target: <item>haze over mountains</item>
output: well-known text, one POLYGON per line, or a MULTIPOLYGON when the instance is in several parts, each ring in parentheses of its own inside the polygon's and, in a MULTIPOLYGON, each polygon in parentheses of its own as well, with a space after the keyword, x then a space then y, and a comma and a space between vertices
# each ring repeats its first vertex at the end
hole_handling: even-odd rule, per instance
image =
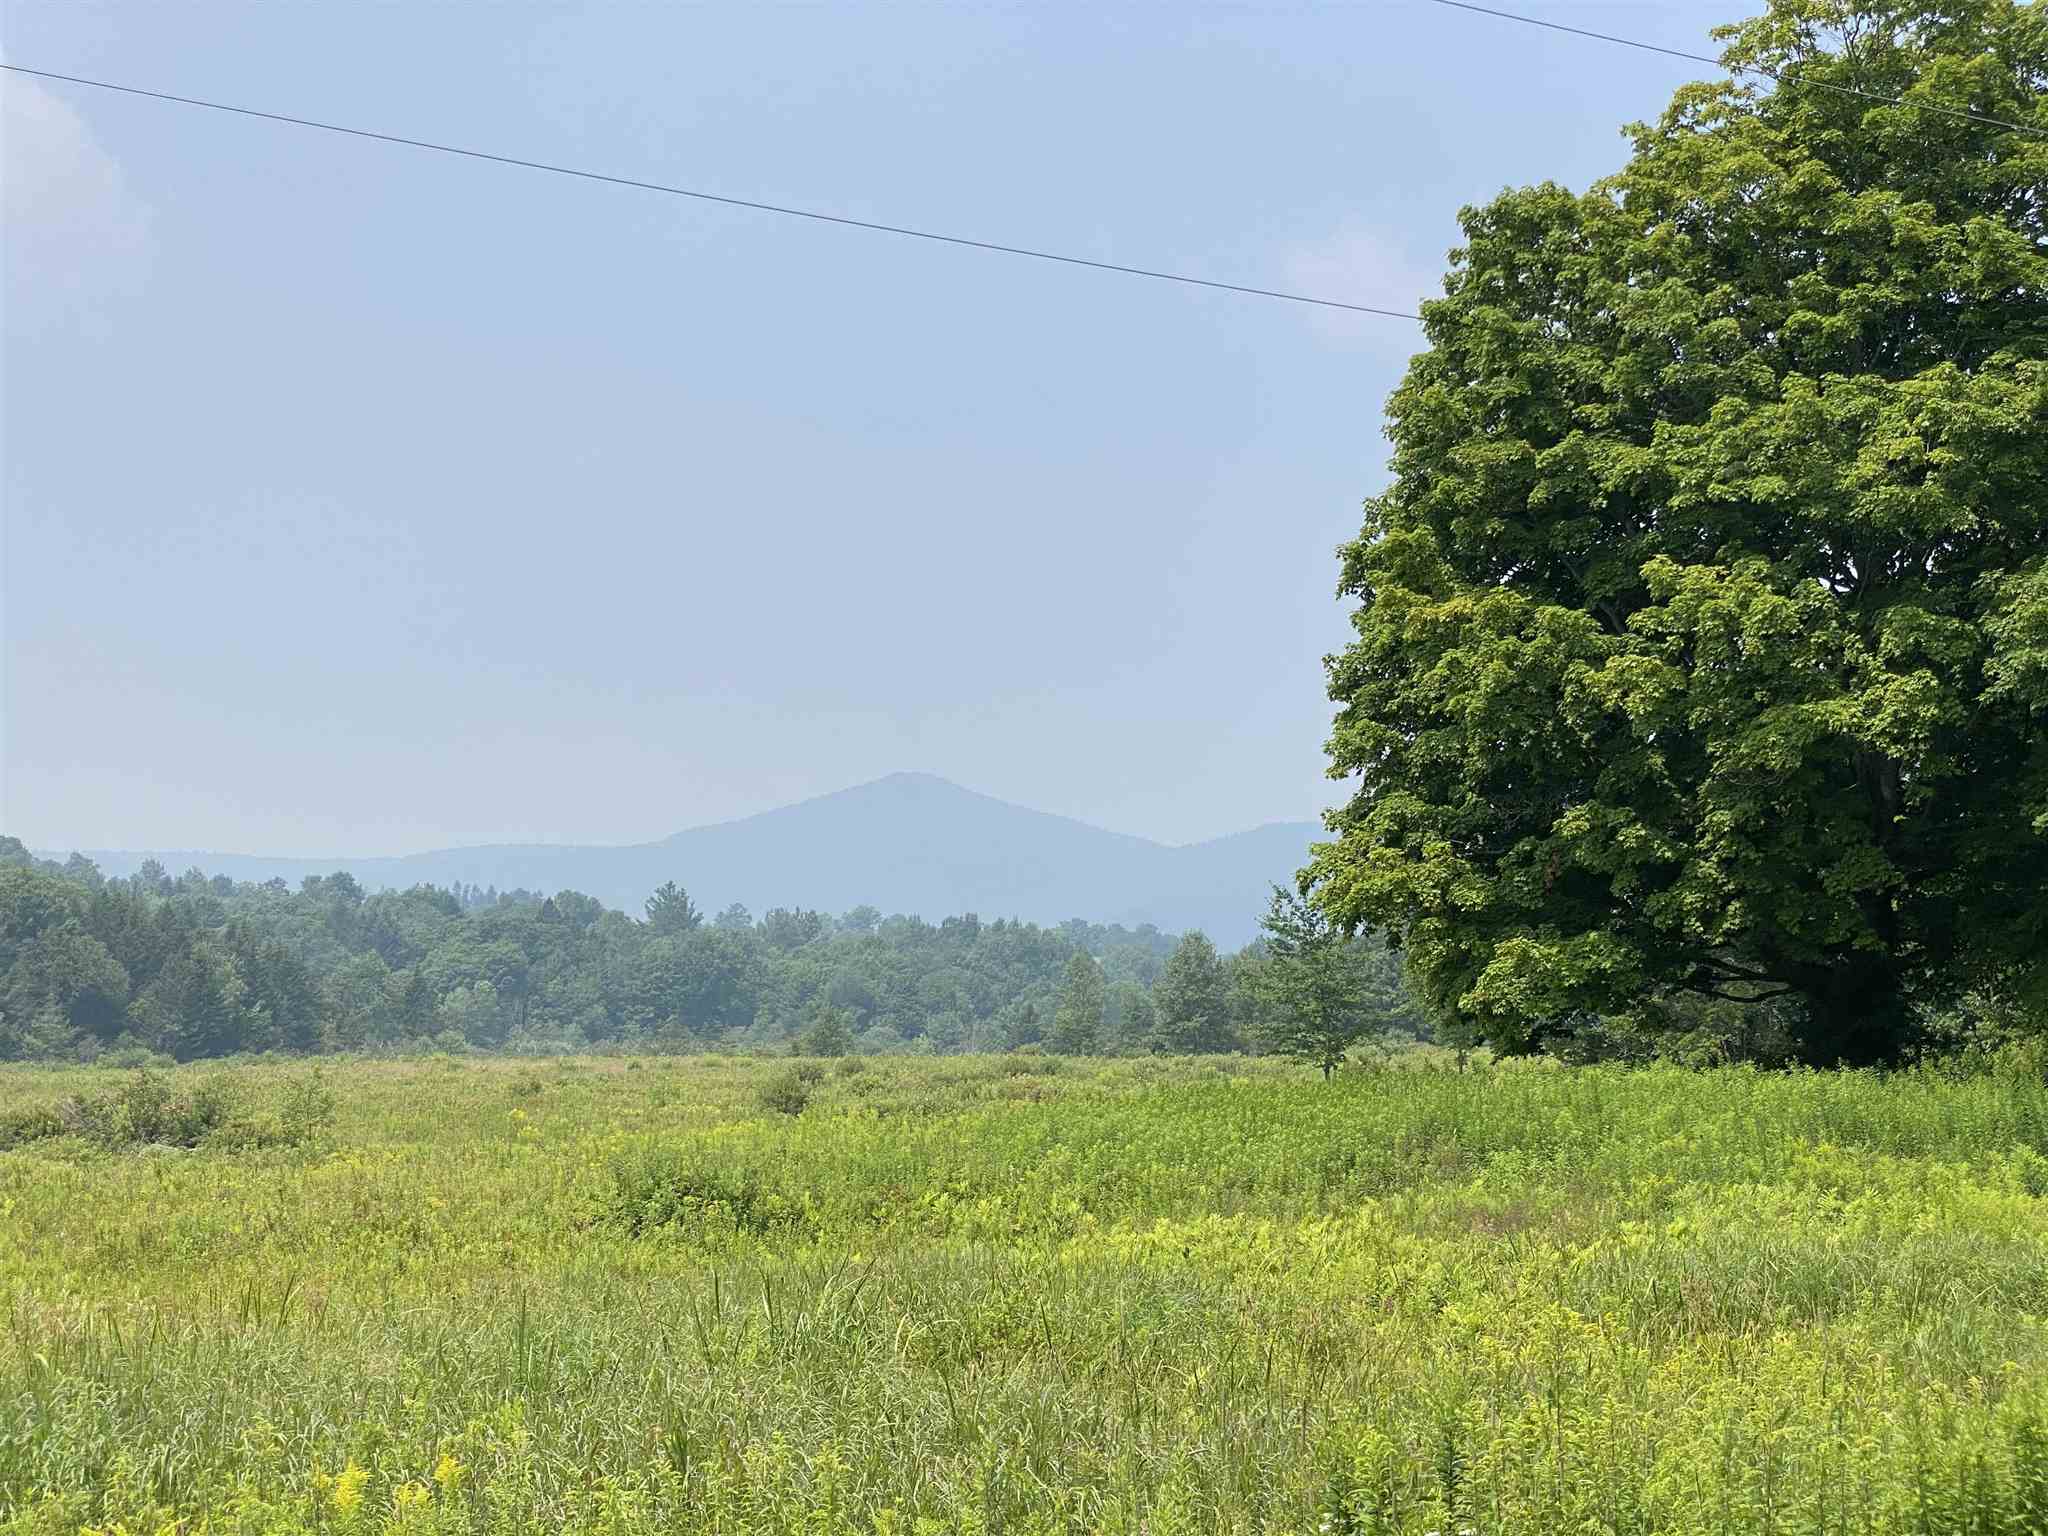
POLYGON ((863 903, 932 920, 963 913, 1054 922, 1076 917, 1177 931, 1199 928, 1223 945, 1237 945, 1252 937, 1272 883, 1289 884, 1321 829, 1311 822, 1283 822, 1196 844, 1173 847, 1000 801, 925 773, 900 774, 735 821, 689 829, 657 842, 625 846, 491 845, 376 858, 278 858, 189 850, 83 851, 109 875, 127 875, 152 857, 174 874, 192 867, 246 881, 347 871, 369 888, 465 884, 545 891, 577 889, 637 916, 648 894, 665 880, 675 879, 707 913, 741 901, 757 915, 777 905, 840 913, 863 903))

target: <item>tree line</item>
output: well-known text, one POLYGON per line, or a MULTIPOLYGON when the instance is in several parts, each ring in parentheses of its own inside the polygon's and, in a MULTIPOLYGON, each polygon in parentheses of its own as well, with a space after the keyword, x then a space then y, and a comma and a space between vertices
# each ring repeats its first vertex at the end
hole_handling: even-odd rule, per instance
POLYGON ((1376 942, 1341 940, 1296 898, 1276 895, 1274 909, 1314 928, 1307 949, 1285 929, 1229 955, 1206 937, 1074 920, 1055 926, 962 914, 933 923, 864 906, 836 916, 790 906, 755 916, 738 904, 708 914, 674 881, 655 891, 637 919, 583 894, 428 887, 367 891, 347 873, 254 883, 192 870, 175 878, 152 861, 131 877, 107 878, 87 860, 36 861, 15 838, 0 838, 0 1059, 87 1060, 153 1055, 189 1060, 263 1051, 676 1049, 969 1052, 1033 1047, 1068 1054, 1195 1053, 1277 1049, 1326 1065, 1363 1040, 1423 1032, 1394 955, 1376 942), (1291 979, 1320 966, 1316 987, 1291 979))

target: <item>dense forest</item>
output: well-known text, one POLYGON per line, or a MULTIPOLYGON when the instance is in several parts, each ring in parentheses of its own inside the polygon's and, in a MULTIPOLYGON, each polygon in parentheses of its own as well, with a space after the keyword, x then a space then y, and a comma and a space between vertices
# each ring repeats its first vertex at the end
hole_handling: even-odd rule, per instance
MULTIPOLYGON (((369 892, 346 873, 256 884, 148 865, 130 878, 106 879, 87 859, 35 860, 15 838, 0 838, 0 1059, 88 1060, 146 1053, 186 1060, 244 1052, 439 1049, 550 1051, 612 1045, 672 1049, 979 1052, 1033 1045, 1078 1055, 1256 1049, 1272 1043, 1265 943, 1224 956, 1204 937, 1071 921, 1056 927, 962 915, 933 923, 861 906, 836 917, 792 907, 755 916, 738 905, 707 915, 673 882, 656 891, 638 920, 580 894, 423 887, 369 892)), ((1414 1034, 1421 1026, 1405 996, 1396 959, 1376 946, 1357 946, 1362 999, 1375 1029, 1414 1034)))

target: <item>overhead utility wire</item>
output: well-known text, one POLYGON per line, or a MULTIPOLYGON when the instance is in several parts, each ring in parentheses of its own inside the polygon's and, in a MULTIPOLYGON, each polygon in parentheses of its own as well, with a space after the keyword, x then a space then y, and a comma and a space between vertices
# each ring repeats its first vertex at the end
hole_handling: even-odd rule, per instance
POLYGON ((1768 78, 1782 84, 1795 83, 1889 105, 1910 106, 1914 109, 2039 136, 2048 136, 2048 128, 1989 116, 1971 110, 1918 101, 1831 82, 1809 79, 1795 71, 1779 71, 1758 65, 1727 66, 1717 57, 1681 50, 1474 3, 1469 0, 1431 0, 1439 5, 1562 33, 1768 78))
POLYGON ((753 200, 342 125, 11 64, 0 64, 0 69, 51 80, 494 163, 768 213, 974 249, 1289 302, 1413 321, 1421 317, 1409 312, 1138 267, 753 200))

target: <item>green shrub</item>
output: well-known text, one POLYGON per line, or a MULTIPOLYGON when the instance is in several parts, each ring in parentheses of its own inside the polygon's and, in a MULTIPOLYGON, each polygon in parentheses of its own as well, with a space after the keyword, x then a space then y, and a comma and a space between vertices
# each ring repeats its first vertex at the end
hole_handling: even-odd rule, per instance
POLYGON ((812 1063, 801 1063, 786 1071, 777 1073, 763 1083, 757 1094, 757 1100, 762 1108, 788 1115, 798 1115, 807 1107, 810 1095, 809 1084, 822 1079, 822 1071, 812 1063), (804 1067, 811 1067, 813 1075, 806 1077, 804 1067))
POLYGON ((65 1134, 66 1124, 56 1108, 44 1104, 0 1112, 0 1151, 65 1134))
POLYGON ((757 1171, 717 1165, 675 1149, 661 1148, 615 1160, 611 1167, 611 1187, 604 1200, 602 1215, 608 1223, 636 1237, 664 1227, 707 1232, 744 1232, 758 1235, 804 1227, 809 1221, 804 1203, 767 1188, 757 1171))
POLYGON ((119 1089, 94 1099, 76 1097, 66 1106, 65 1117, 72 1130, 105 1147, 156 1145, 192 1148, 229 1123, 238 1107, 238 1095, 227 1078, 212 1077, 196 1085, 187 1095, 178 1094, 167 1077, 147 1067, 140 1069, 119 1089))
POLYGON ((173 1059, 136 1042, 132 1036, 124 1035, 96 1058, 96 1065, 119 1069, 169 1068, 175 1064, 173 1059))
POLYGON ((205 1145, 234 1150, 280 1145, 304 1146, 334 1118, 335 1097, 324 1085, 318 1070, 289 1083, 278 1111, 254 1118, 245 1112, 244 1098, 236 1082, 224 1076, 208 1077, 181 1094, 165 1075, 144 1067, 117 1089, 95 1097, 75 1096, 51 1114, 60 1132, 77 1134, 109 1151, 150 1145, 190 1149, 205 1145))

